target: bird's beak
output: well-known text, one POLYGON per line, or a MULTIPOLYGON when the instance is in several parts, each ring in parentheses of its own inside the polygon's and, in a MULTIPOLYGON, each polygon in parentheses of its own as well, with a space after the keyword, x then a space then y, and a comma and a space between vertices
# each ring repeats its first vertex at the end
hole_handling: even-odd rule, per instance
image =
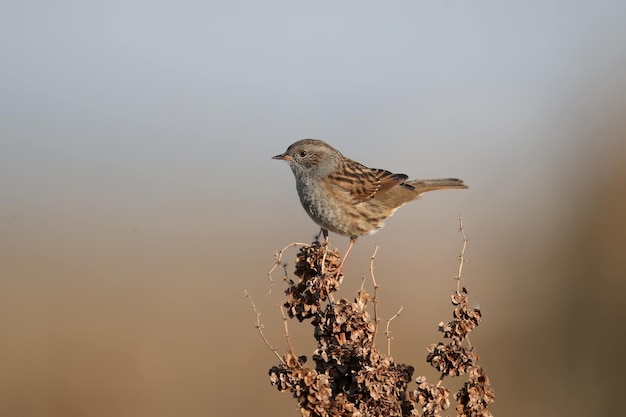
POLYGON ((292 159, 291 156, 287 155, 283 153, 275 156, 271 158, 273 159, 280 160, 288 160, 292 159))

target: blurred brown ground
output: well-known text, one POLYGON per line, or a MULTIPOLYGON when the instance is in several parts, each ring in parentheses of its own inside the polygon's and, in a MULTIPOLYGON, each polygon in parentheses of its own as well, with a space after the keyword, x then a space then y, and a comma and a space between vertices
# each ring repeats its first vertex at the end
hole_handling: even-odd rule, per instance
MULTIPOLYGON (((272 297, 268 297, 266 276, 274 252, 295 236, 309 240, 315 229, 298 207, 295 198, 283 203, 260 201, 255 209, 264 215, 250 217, 244 202, 231 201, 210 213, 222 215, 221 222, 207 219, 207 201, 194 207, 169 207, 170 219, 142 217, 141 208, 97 207, 70 201, 64 206, 15 207, 11 216, 1 220, 0 281, 0 416, 131 416, 298 415, 294 400, 270 387, 266 372, 277 360, 258 338, 244 288, 256 298, 269 339, 284 351, 279 309, 281 287, 278 281, 272 297)), ((514 193, 505 181, 488 190, 473 182, 471 190, 428 198, 402 209, 375 238, 362 238, 347 266, 348 278, 341 295, 350 298, 366 272, 374 242, 382 244, 375 267, 381 287, 381 315, 385 320, 403 304, 404 313, 393 325, 393 358, 415 365, 417 374, 437 378, 424 362, 426 346, 439 340, 435 325, 450 316, 449 294, 452 290, 459 247, 455 207, 468 207, 463 214, 470 241, 464 275, 471 299, 483 309, 484 321, 471 337, 497 394, 494 415, 618 415, 625 368, 622 359, 626 317, 623 298, 626 287, 623 269, 626 222, 626 126, 616 117, 600 131, 595 131, 577 152, 539 176, 544 183, 519 184, 514 193), (415 236, 405 230, 414 227, 421 232, 415 236), (502 198, 501 206, 487 205, 502 198)), ((310 324, 290 324, 298 352, 310 356, 313 347, 310 324)), ((346 242, 335 236, 333 241, 342 251, 346 242)))

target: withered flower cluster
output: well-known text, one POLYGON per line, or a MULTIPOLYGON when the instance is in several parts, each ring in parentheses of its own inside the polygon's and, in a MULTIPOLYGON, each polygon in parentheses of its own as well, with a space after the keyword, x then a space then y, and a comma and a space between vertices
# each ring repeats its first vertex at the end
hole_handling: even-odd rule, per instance
POLYGON ((312 357, 316 365, 315 370, 305 367, 302 360, 294 361, 291 354, 285 355, 285 363, 270 369, 270 380, 281 391, 291 391, 297 399, 303 416, 366 416, 375 415, 394 416, 409 415, 414 402, 406 389, 411 380, 413 367, 396 364, 391 359, 380 354, 376 348, 372 346, 373 328, 369 315, 364 309, 367 302, 368 295, 362 292, 353 303, 343 299, 328 305, 312 321, 318 346, 312 357))
MULTIPOLYGON (((287 300, 284 305, 289 316, 300 321, 311 318, 317 347, 312 357, 316 369, 305 366, 306 356, 297 357, 293 351, 284 355, 282 363, 269 369, 270 382, 283 392, 292 392, 298 402, 302 416, 438 416, 450 406, 449 389, 428 383, 425 377, 417 377, 417 389, 409 390, 414 368, 409 365, 395 363, 391 357, 381 353, 374 344, 377 328, 366 308, 372 297, 361 289, 354 301, 343 299, 333 302, 332 293, 338 290, 344 274, 336 272, 340 257, 337 251, 329 251, 317 242, 301 249, 297 256, 295 275, 299 281, 288 281, 287 300)), ((454 397, 458 403, 457 412, 459 416, 490 416, 486 406, 495 399, 486 375, 476 363, 478 358, 472 347, 463 347, 467 334, 480 323, 480 311, 468 307, 466 290, 453 296, 454 319, 447 324, 440 323, 439 330, 452 341, 446 345, 441 343, 429 347, 428 362, 442 373, 442 377, 469 374, 469 379, 454 397)))
POLYGON ((482 316, 479 309, 470 307, 467 288, 463 287, 451 296, 452 303, 455 307, 453 313, 453 320, 447 323, 441 322, 438 330, 443 333, 443 337, 451 341, 446 344, 441 342, 429 346, 426 360, 444 376, 458 376, 469 372, 469 377, 459 392, 455 394, 454 399, 458 402, 457 411, 457 416, 466 416, 487 417, 492 415, 488 410, 488 405, 495 401, 495 396, 490 386, 488 378, 481 366, 476 363, 479 359, 473 346, 469 345, 468 334, 479 325, 482 316), (464 342, 468 342, 468 346, 464 346, 464 342))
POLYGON ((343 276, 342 271, 336 271, 341 257, 338 251, 326 251, 319 242, 315 242, 311 245, 302 247, 297 256, 295 274, 298 278, 298 282, 288 280, 288 287, 286 291, 287 299, 284 305, 290 318, 296 317, 300 321, 313 317, 318 314, 322 302, 326 301, 331 294, 339 289, 343 276))

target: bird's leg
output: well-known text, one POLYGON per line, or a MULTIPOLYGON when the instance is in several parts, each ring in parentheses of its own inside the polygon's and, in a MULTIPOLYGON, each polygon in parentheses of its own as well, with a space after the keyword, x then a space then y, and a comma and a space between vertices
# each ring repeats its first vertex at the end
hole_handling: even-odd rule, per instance
POLYGON ((324 229, 322 228, 320 228, 320 231, 315 235, 314 236, 314 242, 316 243, 320 243, 320 238, 323 234, 326 238, 327 236, 327 231, 325 235, 324 234, 324 229))
POLYGON ((328 250, 328 246, 329 242, 328 237, 328 230, 321 227, 320 232, 317 237, 319 239, 320 234, 323 235, 324 237, 324 254, 322 258, 321 269, 321 274, 323 277, 325 267, 325 263, 328 250))
POLYGON ((350 242, 348 247, 339 265, 336 270, 338 275, 342 269, 346 259, 358 237, 359 236, 353 236, 350 238, 350 242))

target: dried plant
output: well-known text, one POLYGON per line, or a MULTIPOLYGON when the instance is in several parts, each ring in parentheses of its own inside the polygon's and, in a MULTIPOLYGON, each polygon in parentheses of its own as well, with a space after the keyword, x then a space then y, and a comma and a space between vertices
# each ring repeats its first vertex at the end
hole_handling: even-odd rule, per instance
MULTIPOLYGON (((456 289, 451 298, 454 307, 453 318, 450 322, 439 324, 439 330, 448 343, 439 342, 428 347, 427 362, 442 374, 436 384, 429 383, 423 375, 416 378, 417 389, 409 389, 414 371, 413 366, 395 363, 390 354, 389 324, 399 313, 387 321, 387 354, 382 354, 374 344, 378 327, 376 290, 377 286, 373 271, 375 251, 370 267, 374 290, 373 296, 361 289, 353 301, 342 299, 334 301, 332 294, 339 289, 343 276, 342 270, 337 270, 340 264, 340 254, 317 241, 310 245, 302 245, 296 259, 295 275, 297 280, 286 278, 287 285, 284 309, 285 334, 290 351, 281 357, 266 339, 257 312, 257 327, 264 341, 281 361, 269 370, 270 382, 282 392, 291 392, 297 400, 302 416, 438 416, 450 407, 450 391, 442 385, 445 377, 468 375, 467 380, 453 397, 457 404, 457 416, 491 416, 488 407, 495 399, 488 377, 478 363, 478 356, 467 335, 480 324, 481 310, 470 307, 467 289, 460 286, 465 250, 467 243, 461 218, 459 220, 463 241, 456 289), (289 338, 287 316, 302 321, 310 319, 313 326, 317 347, 312 356, 315 367, 306 366, 307 356, 297 356, 289 338), (369 304, 373 304, 373 319, 368 311, 369 304)), ((280 265, 282 254, 291 244, 276 256, 276 265, 280 265)))

